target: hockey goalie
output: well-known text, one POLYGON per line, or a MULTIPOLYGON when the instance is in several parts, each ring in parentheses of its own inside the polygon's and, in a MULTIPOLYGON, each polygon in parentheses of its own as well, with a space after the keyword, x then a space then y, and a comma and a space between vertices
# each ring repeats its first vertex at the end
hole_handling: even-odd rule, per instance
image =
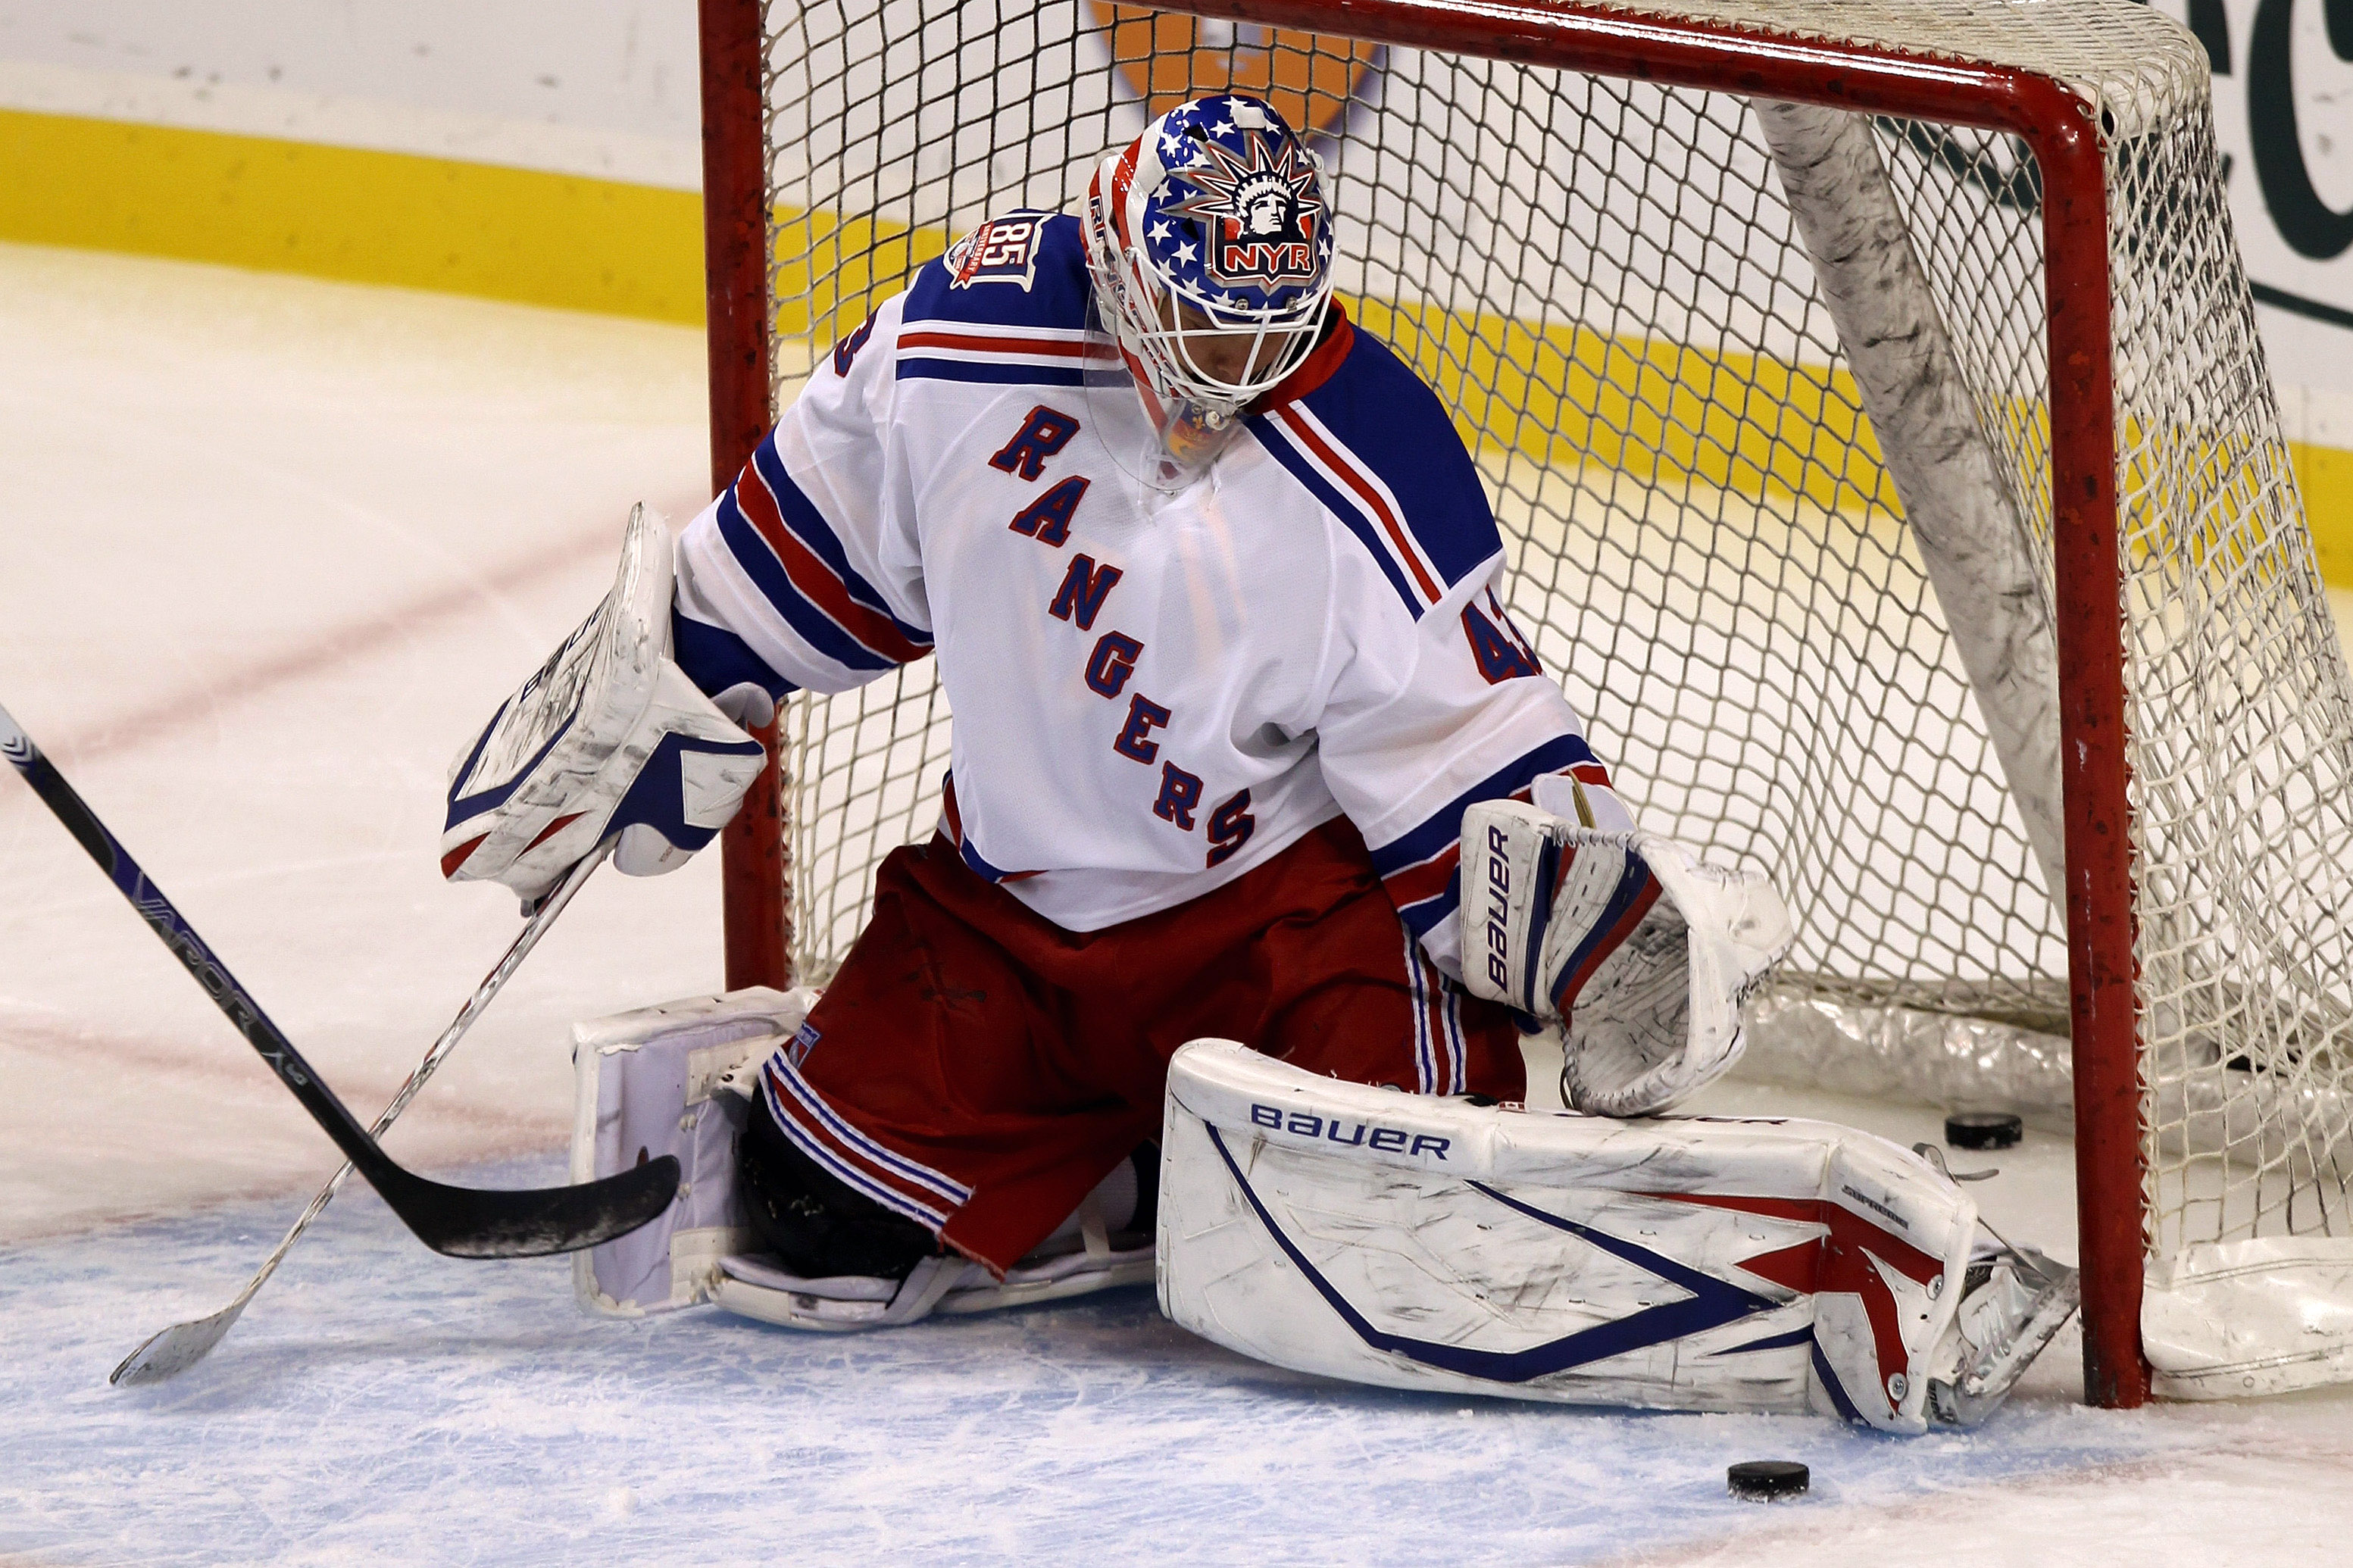
POLYGON ((1079 215, 1018 211, 985 222, 835 346, 733 485, 679 535, 639 514, 612 595, 459 757, 450 785, 443 869, 536 897, 600 845, 638 874, 678 865, 724 825, 761 763, 744 731, 793 689, 838 693, 930 655, 955 716, 939 828, 881 863, 865 930, 825 989, 645 1026, 605 1042, 581 1126, 614 1163, 670 1148, 690 1166, 673 1226, 638 1241, 649 1306, 694 1300, 806 1331, 872 1330, 1153 1279, 1175 1321, 1252 1357, 1366 1383, 1660 1408, 1825 1410, 1896 1431, 1982 1416, 2073 1309, 2073 1274, 1994 1238, 1939 1166, 1870 1135, 1824 1123, 1661 1119, 1737 1058, 1742 1001, 1791 942, 1774 889, 1637 826, 1567 702, 1503 608, 1504 554, 1480 476, 1435 394, 1333 299, 1332 198, 1319 158, 1264 101, 1222 95, 1179 105, 1102 162, 1079 215), (1560 1025, 1568 1114, 1526 1111, 1522 1030, 1560 1025))

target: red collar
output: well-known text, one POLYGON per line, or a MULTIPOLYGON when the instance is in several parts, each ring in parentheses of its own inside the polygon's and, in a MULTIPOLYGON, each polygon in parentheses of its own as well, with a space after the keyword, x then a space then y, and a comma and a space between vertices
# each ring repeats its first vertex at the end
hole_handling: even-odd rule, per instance
POLYGON ((1331 300, 1324 332, 1316 346, 1290 375, 1254 403, 1248 412, 1253 415, 1265 414, 1279 405, 1297 401, 1314 393, 1335 373, 1353 349, 1354 329, 1342 302, 1336 297, 1331 300))

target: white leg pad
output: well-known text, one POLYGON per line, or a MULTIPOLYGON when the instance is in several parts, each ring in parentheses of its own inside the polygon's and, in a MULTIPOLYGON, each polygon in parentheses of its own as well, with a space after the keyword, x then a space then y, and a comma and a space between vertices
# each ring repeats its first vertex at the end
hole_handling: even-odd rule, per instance
POLYGON ((1168 1077, 1159 1215, 1160 1305, 1179 1324, 1253 1359, 1363 1384, 1619 1406, 1744 1411, 1821 1411, 1905 1434, 1926 1428, 1929 1355, 1953 1321, 1977 1226, 1973 1201, 1919 1157, 1880 1138, 1832 1124, 1788 1120, 1613 1119, 1485 1107, 1342 1083, 1299 1070, 1227 1041, 1200 1041, 1177 1053, 1168 1077))
POLYGON ((667 1152, 679 1158, 682 1171, 678 1195, 665 1214, 631 1234, 573 1255, 575 1293, 584 1309, 595 1313, 632 1317, 691 1306, 705 1300, 722 1258, 751 1245, 752 1237, 734 1192, 735 1146, 749 1104, 721 1081, 745 1063, 763 1060, 798 1030, 817 994, 755 987, 644 1008, 575 1025, 575 1109, 570 1178, 576 1183, 607 1175, 667 1152))

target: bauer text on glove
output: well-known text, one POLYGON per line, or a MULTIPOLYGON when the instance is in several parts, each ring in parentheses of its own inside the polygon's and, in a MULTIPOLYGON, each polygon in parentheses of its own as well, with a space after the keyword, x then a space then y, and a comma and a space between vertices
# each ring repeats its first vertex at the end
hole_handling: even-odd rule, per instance
POLYGON ((1461 854, 1463 980, 1478 994, 1563 1024, 1565 1097, 1580 1110, 1626 1117, 1663 1110, 1723 1074, 1741 1053, 1741 1005, 1794 939, 1788 910, 1766 878, 1703 862, 1690 847, 1654 833, 1587 829, 1530 805, 1507 800, 1478 803, 1465 811, 1461 854))

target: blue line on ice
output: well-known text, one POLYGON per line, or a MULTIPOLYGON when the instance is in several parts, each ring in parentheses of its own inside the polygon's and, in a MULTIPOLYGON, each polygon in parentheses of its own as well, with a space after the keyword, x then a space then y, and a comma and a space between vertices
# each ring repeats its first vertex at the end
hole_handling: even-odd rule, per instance
MULTIPOLYGON (((861 1337, 805 1337, 701 1310, 644 1323, 588 1320, 573 1306, 566 1260, 466 1264, 429 1255, 354 1183, 211 1359, 172 1384, 111 1391, 106 1371, 147 1332, 225 1301, 294 1213, 294 1202, 252 1203, 0 1252, 0 1552, 60 1562, 503 1564, 829 1562, 1577 1563, 1734 1533, 1757 1514, 1723 1495, 1724 1466, 1741 1458, 1797 1458, 1814 1466, 1816 1504, 1885 1504, 2012 1477, 2055 1475, 2173 1447, 2181 1433, 2057 1403, 2021 1404, 1979 1433, 1900 1442, 1800 1418, 1620 1415, 1350 1388, 1262 1368, 1188 1336, 1158 1317, 1149 1290, 861 1337)), ((554 1161, 476 1168, 462 1180, 518 1186, 562 1179, 554 1161)))

